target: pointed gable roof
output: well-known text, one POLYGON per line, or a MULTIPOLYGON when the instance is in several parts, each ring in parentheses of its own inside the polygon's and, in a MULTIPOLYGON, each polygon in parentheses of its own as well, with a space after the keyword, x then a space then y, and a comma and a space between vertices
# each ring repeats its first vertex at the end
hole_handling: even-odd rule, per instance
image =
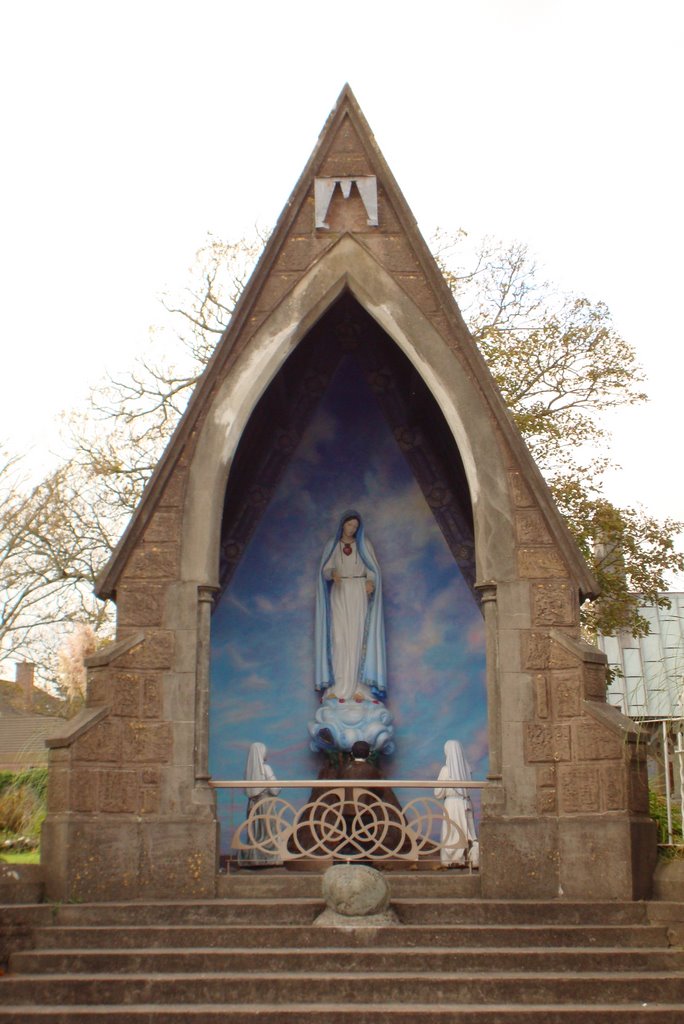
POLYGON ((184 451, 198 431, 204 413, 232 365, 271 312, 289 296, 306 274, 338 246, 342 238, 352 236, 385 270, 419 308, 476 383, 481 396, 511 452, 513 462, 531 492, 583 596, 596 596, 598 588, 563 520, 465 324, 456 303, 379 148, 349 85, 345 85, 308 161, 235 308, 230 321, 213 354, 117 548, 96 582, 96 592, 103 598, 115 596, 118 580, 147 526, 184 451))

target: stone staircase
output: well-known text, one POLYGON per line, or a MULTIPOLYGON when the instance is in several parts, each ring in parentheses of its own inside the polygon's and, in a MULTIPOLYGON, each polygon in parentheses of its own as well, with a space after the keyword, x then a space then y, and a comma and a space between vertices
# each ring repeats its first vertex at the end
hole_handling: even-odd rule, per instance
POLYGON ((0 983, 0 1021, 6 1024, 104 1022, 115 1024, 213 1024, 218 1021, 319 1024, 402 1024, 436 1022, 455 1024, 650 1024, 681 1024, 684 1019, 684 948, 669 944, 679 933, 666 920, 681 921, 683 905, 660 904, 661 923, 649 922, 649 903, 486 901, 478 897, 478 877, 446 872, 391 873, 387 875, 400 925, 369 931, 311 927, 321 909, 320 876, 253 871, 222 877, 216 900, 197 901, 7 906, 3 910, 5 933, 14 948, 0 983))

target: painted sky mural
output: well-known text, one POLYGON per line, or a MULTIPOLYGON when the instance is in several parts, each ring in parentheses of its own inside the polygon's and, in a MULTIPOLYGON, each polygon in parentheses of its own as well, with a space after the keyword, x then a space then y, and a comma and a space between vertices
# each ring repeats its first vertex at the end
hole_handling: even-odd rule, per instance
MULTIPOLYGON (((443 761, 443 745, 448 738, 462 741, 476 778, 483 779, 487 769, 487 725, 483 618, 356 361, 350 355, 341 363, 238 567, 213 616, 210 724, 210 771, 215 779, 243 779, 247 752, 252 741, 265 742, 269 760, 278 778, 315 778, 321 766, 321 755, 310 752, 307 725, 320 699, 313 689, 314 588, 321 554, 344 508, 359 508, 382 569, 388 661, 388 707, 394 718, 397 752, 381 764, 388 778, 435 779, 443 761)), ((231 830, 242 822, 246 800, 241 790, 219 794, 223 853, 227 852, 231 830)), ((291 790, 280 794, 301 804, 307 792, 291 790)))

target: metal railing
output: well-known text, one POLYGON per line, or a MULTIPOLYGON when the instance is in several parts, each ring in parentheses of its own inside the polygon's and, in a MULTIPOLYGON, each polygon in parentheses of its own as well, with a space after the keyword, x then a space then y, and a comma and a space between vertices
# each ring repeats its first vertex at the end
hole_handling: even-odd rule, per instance
MULTIPOLYGON (((479 866, 479 845, 476 838, 472 812, 453 790, 476 791, 484 789, 488 783, 460 780, 350 779, 279 780, 250 800, 248 814, 233 836, 232 845, 238 863, 246 866, 307 859, 350 862, 393 860, 415 861, 438 856, 443 864, 473 868, 479 866), (299 807, 279 795, 281 790, 306 789, 312 791, 310 799, 299 807), (429 789, 430 793, 399 804, 394 789, 422 790, 429 789), (434 789, 447 791, 447 801, 434 796, 434 789)), ((239 790, 264 788, 264 780, 212 780, 209 785, 216 790, 239 790)))

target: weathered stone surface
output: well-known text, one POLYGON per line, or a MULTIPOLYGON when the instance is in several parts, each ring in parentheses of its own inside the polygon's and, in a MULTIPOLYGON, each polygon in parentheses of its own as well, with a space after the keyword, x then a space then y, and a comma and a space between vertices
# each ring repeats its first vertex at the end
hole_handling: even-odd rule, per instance
POLYGON ((542 723, 527 723, 525 730, 525 746, 526 760, 531 763, 569 761, 571 756, 571 737, 569 725, 557 725, 542 723))
POLYGON ((181 521, 180 509, 166 510, 158 509, 151 518, 147 525, 143 538, 143 544, 154 543, 176 543, 180 541, 181 521))
POLYGON ((85 812, 93 812, 99 809, 99 770, 93 769, 75 769, 71 775, 69 806, 72 811, 85 812))
POLYGON ((519 544, 527 546, 547 545, 551 543, 551 537, 541 512, 535 509, 516 512, 516 531, 519 544))
POLYGON ((100 807, 102 811, 109 813, 133 813, 137 811, 138 797, 137 772, 128 770, 106 770, 101 773, 101 786, 100 807))
POLYGON ((557 770, 555 765, 543 765, 537 768, 537 778, 539 787, 551 787, 555 788, 557 780, 557 770))
POLYGON ((175 579, 179 572, 179 545, 172 543, 162 544, 142 543, 136 548, 130 558, 127 567, 127 575, 129 579, 175 579))
POLYGON ((577 664, 577 659, 559 644, 552 640, 548 633, 537 631, 520 631, 520 641, 522 645, 522 662, 525 669, 571 668, 577 664))
POLYGON ((110 699, 110 683, 109 670, 106 668, 90 668, 87 673, 86 705, 89 707, 95 707, 104 705, 108 703, 110 699))
POLYGON ((621 738, 595 722, 587 720, 574 724, 574 737, 578 759, 583 761, 594 760, 620 760, 624 753, 624 744, 621 738))
POLYGON ((311 262, 322 254, 329 243, 327 239, 310 234, 297 234, 291 233, 276 263, 276 271, 283 272, 304 271, 311 262))
POLYGON ((162 624, 165 604, 164 598, 165 590, 163 585, 149 583, 120 587, 117 593, 117 621, 119 626, 158 626, 162 624))
POLYGON ((566 813, 587 813, 600 810, 600 803, 599 774, 598 767, 578 765, 559 765, 559 803, 560 811, 566 813))
POLYGON ((569 669, 567 670, 556 670, 551 673, 551 686, 556 716, 563 718, 576 717, 581 714, 581 704, 583 696, 582 689, 581 674, 579 669, 569 669))
POLYGON ((403 235, 369 234, 366 243, 369 249, 383 264, 389 271, 412 272, 418 272, 420 267, 415 255, 403 235))
POLYGON ((606 666, 599 664, 585 664, 583 671, 584 692, 586 699, 601 700, 605 700, 607 685, 606 666))
POLYGON ((555 549, 551 547, 527 547, 519 549, 518 556, 519 573, 521 577, 530 579, 559 578, 567 577, 568 573, 567 568, 563 560, 555 549))
POLYGON ((142 716, 145 718, 157 718, 161 717, 162 702, 162 688, 161 679, 157 676, 148 675, 143 679, 142 702, 142 716))
POLYGON ((531 507, 534 503, 530 490, 524 480, 523 475, 518 471, 509 473, 509 481, 514 502, 517 507, 522 508, 531 507))
POLYGON ((172 743, 172 727, 170 723, 146 723, 138 721, 123 724, 123 763, 147 762, 158 764, 167 762, 171 759, 172 743))
POLYGON ((112 762, 120 761, 121 741, 119 723, 108 719, 95 725, 75 741, 72 748, 75 761, 112 762))
POLYGON ((260 294, 255 308, 258 310, 271 310, 281 301, 284 296, 292 287, 298 279, 299 275, 290 273, 282 273, 280 274, 273 274, 265 285, 260 294))
POLYGON ((158 787, 148 787, 140 789, 140 814, 159 814, 161 801, 160 796, 160 791, 158 787))
POLYGON ((140 677, 135 673, 117 672, 113 674, 110 689, 112 713, 124 717, 138 717, 140 709, 140 677))
POLYGON ((142 669, 167 669, 171 667, 173 661, 175 645, 175 637, 173 632, 165 630, 155 630, 151 629, 146 631, 144 641, 119 659, 118 664, 121 668, 142 669))
POLYGON ((534 583, 532 589, 533 611, 533 621, 535 625, 554 626, 572 626, 576 620, 577 614, 576 604, 570 584, 552 582, 534 583))
POLYGON ((438 308, 438 303, 435 295, 422 273, 402 273, 396 275, 402 287, 416 304, 425 314, 430 315, 438 308))
POLYGON ((387 882, 381 873, 366 865, 337 865, 328 869, 323 876, 323 896, 329 908, 336 912, 345 916, 363 916, 380 913, 386 909, 389 904, 389 888, 387 882))
POLYGON ((177 465, 172 472, 164 488, 159 504, 159 508, 177 507, 182 506, 187 478, 187 469, 177 465))
POLYGON ((630 764, 627 780, 629 791, 629 810, 634 813, 649 815, 649 794, 648 775, 646 761, 635 761, 630 764))
POLYGON ((622 762, 615 764, 602 766, 600 772, 601 788, 603 809, 609 811, 622 810, 626 808, 626 789, 622 762))
POLYGON ((539 791, 538 800, 538 808, 540 814, 555 814, 557 809, 557 794, 555 788, 544 788, 539 791))
POLYGON ((549 707, 548 684, 546 676, 542 673, 537 673, 534 677, 534 683, 537 717, 544 719, 548 718, 549 714, 549 707))
POLYGON ((69 785, 70 773, 67 767, 57 769, 52 766, 52 755, 51 762, 49 780, 49 784, 47 794, 47 808, 50 813, 59 813, 69 809, 69 785))

